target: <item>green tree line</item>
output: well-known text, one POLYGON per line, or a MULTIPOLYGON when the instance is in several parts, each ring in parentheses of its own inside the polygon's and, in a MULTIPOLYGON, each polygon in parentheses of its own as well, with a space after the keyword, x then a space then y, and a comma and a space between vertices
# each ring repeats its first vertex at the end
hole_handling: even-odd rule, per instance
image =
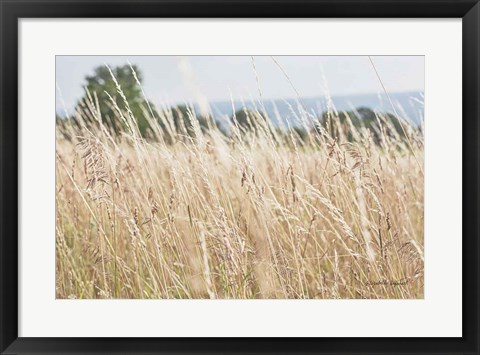
MULTIPOLYGON (((179 105, 169 109, 169 115, 173 128, 166 127, 164 120, 160 120, 159 116, 165 113, 157 110, 143 95, 141 87, 143 80, 143 75, 137 66, 124 65, 111 68, 100 66, 94 69, 94 74, 86 77, 85 94, 77 103, 75 111, 87 120, 100 119, 117 133, 125 129, 126 122, 118 119, 120 113, 131 116, 136 122, 141 136, 148 137, 150 126, 147 116, 157 121, 168 141, 172 140, 172 131, 191 137, 195 137, 195 130, 192 125, 191 118, 192 113, 186 105, 179 105)), ((318 134, 323 129, 333 137, 344 135, 344 139, 351 141, 356 140, 356 132, 362 129, 369 129, 375 143, 379 143, 384 135, 405 138, 405 130, 400 119, 390 113, 377 113, 367 107, 362 107, 355 110, 339 112, 334 118, 331 112, 324 112, 318 119, 318 124, 308 131, 304 128, 293 127, 292 132, 300 143, 304 141, 313 134, 318 134)), ((244 108, 234 113, 230 119, 232 126, 236 128, 243 134, 266 130, 278 136, 285 136, 287 133, 271 126, 264 115, 256 111, 244 108)), ((202 131, 206 132, 213 122, 211 118, 196 114, 196 118, 202 131)), ((66 119, 57 116, 57 124, 64 124, 66 119)), ((229 135, 225 129, 217 125, 224 134, 229 135)), ((71 120, 76 120, 74 115, 71 120)))

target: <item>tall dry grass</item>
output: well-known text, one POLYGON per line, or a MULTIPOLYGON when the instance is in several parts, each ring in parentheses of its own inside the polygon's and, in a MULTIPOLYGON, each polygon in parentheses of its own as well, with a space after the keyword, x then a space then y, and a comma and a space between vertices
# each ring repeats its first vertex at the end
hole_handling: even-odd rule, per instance
MULTIPOLYGON (((423 133, 403 122, 407 138, 387 133, 390 123, 380 114, 378 118, 381 141, 375 144, 370 130, 340 123, 334 111, 330 112, 329 123, 335 130, 319 125, 302 141, 293 129, 283 133, 273 130, 258 114, 250 117, 254 130, 246 132, 239 124, 232 124, 229 135, 224 135, 212 121, 209 131, 202 131, 193 110, 189 114, 189 121, 195 135, 186 134, 185 127, 175 128, 171 110, 158 115, 148 108, 144 111, 151 124, 150 139, 141 138, 126 101, 116 106, 118 119, 126 129, 119 134, 103 124, 99 114, 99 106, 113 103, 97 102, 91 95, 81 115, 56 125, 56 298, 402 298, 423 298, 424 283, 423 234, 423 133), (355 139, 346 140, 347 132, 355 139), (168 130, 169 142, 164 139, 168 130)), ((301 121, 310 128, 317 123, 312 115, 303 111, 301 121)))

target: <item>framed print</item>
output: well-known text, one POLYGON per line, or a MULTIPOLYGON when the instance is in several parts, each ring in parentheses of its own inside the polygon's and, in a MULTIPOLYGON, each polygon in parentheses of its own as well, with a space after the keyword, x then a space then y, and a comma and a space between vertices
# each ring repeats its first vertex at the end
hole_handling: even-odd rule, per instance
POLYGON ((1 283, 0 350, 2 354, 53 353, 401 353, 479 354, 478 333, 478 234, 479 4, 475 1, 275 1, 238 2, 234 1, 5 1, 1 2, 2 31, 1 92, 1 283))

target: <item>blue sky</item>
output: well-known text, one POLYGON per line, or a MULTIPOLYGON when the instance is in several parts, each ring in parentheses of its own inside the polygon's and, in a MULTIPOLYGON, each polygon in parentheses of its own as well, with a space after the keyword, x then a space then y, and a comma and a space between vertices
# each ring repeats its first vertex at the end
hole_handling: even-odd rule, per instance
MULTIPOLYGON (((259 85, 264 99, 292 98, 296 97, 295 88, 302 97, 323 96, 327 90, 332 95, 352 95, 383 92, 382 87, 367 56, 274 56, 275 61, 270 56, 254 56, 253 59, 258 77, 258 86, 251 56, 189 56, 185 57, 171 56, 56 56, 56 78, 57 90, 56 109, 63 112, 64 106, 70 111, 82 95, 85 76, 92 74, 95 67, 106 64, 111 66, 122 65, 128 62, 138 65, 143 75, 143 87, 147 97, 155 103, 166 102, 173 104, 194 101, 200 97, 212 101, 225 101, 231 98, 248 100, 259 98, 259 85)), ((371 56, 386 89, 390 93, 410 91, 424 91, 424 56, 371 56)))

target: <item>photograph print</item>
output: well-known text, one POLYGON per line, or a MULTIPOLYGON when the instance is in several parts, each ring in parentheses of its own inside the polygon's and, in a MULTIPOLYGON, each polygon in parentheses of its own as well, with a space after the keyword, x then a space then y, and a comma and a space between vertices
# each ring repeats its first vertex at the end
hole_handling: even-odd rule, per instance
POLYGON ((56 299, 424 299, 424 56, 152 56, 56 56, 56 244, 56 299))

